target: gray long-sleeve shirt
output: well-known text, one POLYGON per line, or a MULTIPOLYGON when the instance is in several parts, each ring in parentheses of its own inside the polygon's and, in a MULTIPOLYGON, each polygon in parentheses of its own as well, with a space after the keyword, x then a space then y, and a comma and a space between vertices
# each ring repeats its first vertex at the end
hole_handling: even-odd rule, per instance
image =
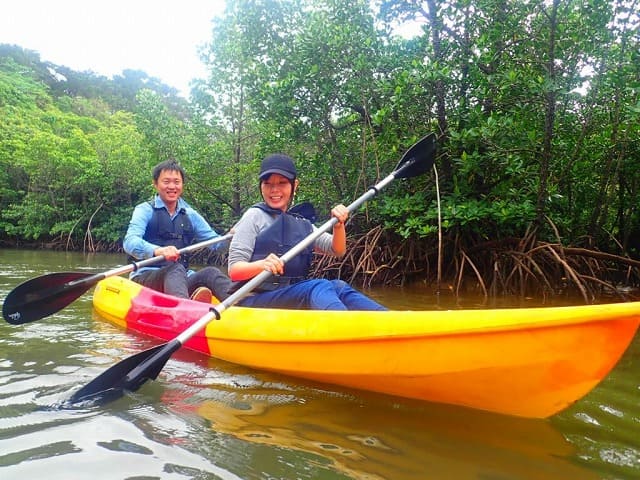
MULTIPOLYGON (((235 263, 241 261, 249 262, 253 253, 257 236, 262 231, 275 221, 276 217, 266 212, 259 208, 249 208, 234 227, 235 232, 229 248, 228 263, 229 269, 235 263)), ((330 233, 324 233, 314 242, 314 250, 325 253, 335 255, 332 247, 333 237, 330 233)))

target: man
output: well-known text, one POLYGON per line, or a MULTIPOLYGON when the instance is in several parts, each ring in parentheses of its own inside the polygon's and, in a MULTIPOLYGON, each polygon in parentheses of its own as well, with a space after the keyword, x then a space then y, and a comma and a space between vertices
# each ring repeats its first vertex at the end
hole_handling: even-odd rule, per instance
MULTIPOLYGON (((153 200, 141 203, 135 207, 123 243, 124 251, 135 259, 139 260, 163 255, 165 260, 153 266, 141 268, 131 273, 130 278, 134 281, 150 288, 178 297, 187 298, 210 303, 213 295, 220 300, 227 298, 230 285, 230 279, 215 267, 206 267, 198 271, 189 270, 189 258, 177 251, 195 242, 205 241, 220 236, 210 226, 205 219, 182 199, 185 171, 175 160, 170 159, 156 165, 153 170, 153 184, 157 193, 153 200)), ((214 244, 210 248, 217 249, 220 244, 214 244)))

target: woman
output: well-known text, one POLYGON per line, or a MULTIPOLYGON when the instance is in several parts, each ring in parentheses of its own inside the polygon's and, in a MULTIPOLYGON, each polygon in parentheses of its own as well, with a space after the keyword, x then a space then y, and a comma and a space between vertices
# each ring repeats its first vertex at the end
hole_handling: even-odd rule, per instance
POLYGON ((262 161, 259 177, 261 194, 264 201, 249 208, 234 228, 235 232, 229 248, 228 272, 232 281, 237 282, 236 287, 266 270, 275 275, 255 289, 253 294, 240 301, 242 306, 297 309, 338 310, 388 310, 354 289, 342 280, 306 279, 311 267, 313 251, 340 256, 346 254, 346 240, 345 225, 349 212, 345 205, 338 205, 330 212, 338 221, 333 227, 333 234, 324 233, 308 248, 285 264, 278 258, 306 237, 316 227, 308 220, 288 210, 299 183, 294 162, 288 155, 276 154, 267 157, 262 161))

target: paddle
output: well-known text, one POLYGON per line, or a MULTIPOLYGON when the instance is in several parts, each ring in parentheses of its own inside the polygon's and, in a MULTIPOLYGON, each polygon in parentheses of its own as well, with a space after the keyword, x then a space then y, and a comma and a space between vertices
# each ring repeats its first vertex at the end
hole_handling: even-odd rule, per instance
MULTIPOLYGON (((74 301, 102 279, 127 273, 158 263, 163 260, 164 256, 157 256, 101 273, 94 274, 74 272, 55 273, 43 275, 27 281, 19 285, 8 294, 3 304, 3 317, 9 323, 19 325, 40 319, 59 311, 74 301)), ((232 233, 185 247, 179 250, 180 254, 188 253, 203 247, 231 239, 232 233)))
MULTIPOLYGON (((195 322, 174 339, 168 342, 136 354, 123 360, 111 367, 72 395, 66 403, 91 402, 106 403, 123 395, 124 391, 135 391, 149 379, 155 379, 173 353, 179 349, 184 343, 214 319, 220 319, 223 312, 237 302, 270 277, 271 273, 264 270, 219 304, 211 308, 209 312, 195 322)), ((420 175, 429 170, 433 164, 435 155, 435 134, 430 134, 416 143, 405 153, 393 172, 348 206, 351 213, 396 178, 408 178, 420 175)), ((281 259, 285 263, 303 251, 321 235, 330 230, 337 221, 334 216, 283 255, 281 259)))

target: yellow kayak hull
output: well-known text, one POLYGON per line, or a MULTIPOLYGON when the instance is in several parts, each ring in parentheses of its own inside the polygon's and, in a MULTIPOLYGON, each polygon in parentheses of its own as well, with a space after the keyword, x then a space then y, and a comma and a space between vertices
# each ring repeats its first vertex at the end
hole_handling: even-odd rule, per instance
MULTIPOLYGON (((568 307, 434 311, 347 312, 265 309, 230 307, 184 345, 189 348, 226 361, 321 382, 404 397, 463 406, 517 416, 543 418, 559 412, 589 392, 612 370, 632 340, 640 323, 640 302, 568 307)), ((207 304, 172 297, 150 290, 121 277, 110 277, 98 283, 92 301, 97 314, 123 327, 169 341, 208 312, 207 304)))

